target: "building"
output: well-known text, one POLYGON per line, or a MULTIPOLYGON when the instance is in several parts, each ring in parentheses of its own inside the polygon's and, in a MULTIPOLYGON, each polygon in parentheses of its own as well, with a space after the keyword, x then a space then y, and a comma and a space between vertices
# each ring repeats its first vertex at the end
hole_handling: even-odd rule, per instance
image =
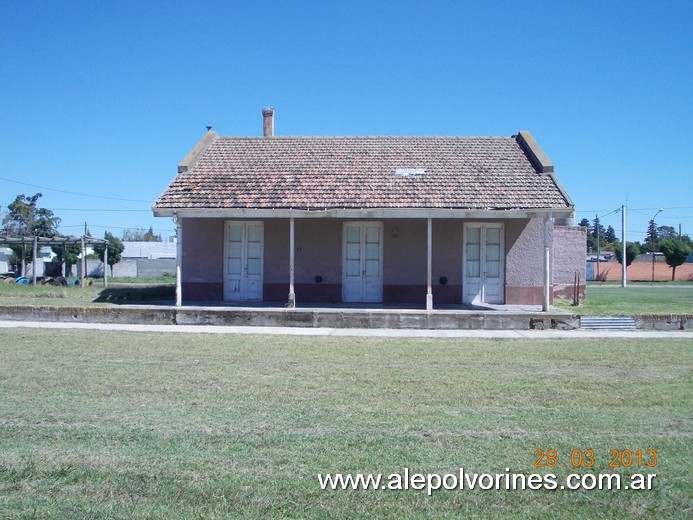
POLYGON ((577 273, 584 289, 585 229, 573 226, 575 206, 556 178, 553 165, 530 134, 524 130, 510 137, 278 137, 274 135, 274 108, 263 109, 263 137, 220 137, 211 128, 178 167, 178 174, 152 207, 156 216, 177 218, 179 301, 252 301, 285 303, 377 303, 401 305, 482 304, 535 304, 547 307, 554 294, 572 290, 577 273))
POLYGON ((132 258, 149 259, 175 259, 177 251, 175 241, 160 242, 150 241, 123 241, 123 251, 120 256, 124 259, 132 258))

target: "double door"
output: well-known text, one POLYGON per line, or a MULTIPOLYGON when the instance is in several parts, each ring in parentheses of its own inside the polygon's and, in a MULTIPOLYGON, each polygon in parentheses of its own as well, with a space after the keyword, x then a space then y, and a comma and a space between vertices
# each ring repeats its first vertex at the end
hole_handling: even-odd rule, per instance
POLYGON ((478 304, 484 303, 499 304, 504 303, 504 267, 503 224, 477 224, 472 223, 464 225, 463 278, 463 303, 478 304))
POLYGON ((248 221, 228 221, 225 226, 225 256, 224 299, 231 301, 262 301, 263 277, 264 227, 262 222, 248 221))
POLYGON ((342 302, 382 302, 383 292, 383 227, 381 222, 348 222, 343 225, 343 247, 342 302))

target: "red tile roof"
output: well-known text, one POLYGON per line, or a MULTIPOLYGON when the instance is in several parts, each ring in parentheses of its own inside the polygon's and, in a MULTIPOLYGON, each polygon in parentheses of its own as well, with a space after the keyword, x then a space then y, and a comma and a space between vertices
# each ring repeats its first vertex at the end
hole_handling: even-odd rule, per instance
POLYGON ((154 209, 238 209, 242 208, 269 209, 451 208, 460 209, 564 209, 573 207, 549 173, 539 173, 514 137, 295 137, 243 138, 217 137, 190 169, 179 174, 155 203, 154 209))

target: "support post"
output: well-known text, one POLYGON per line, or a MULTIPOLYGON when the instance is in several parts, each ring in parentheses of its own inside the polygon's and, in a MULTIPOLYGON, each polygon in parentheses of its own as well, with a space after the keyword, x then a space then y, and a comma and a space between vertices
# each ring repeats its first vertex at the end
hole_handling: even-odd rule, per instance
POLYGON ((543 298, 542 311, 544 312, 548 312, 550 304, 550 223, 551 221, 549 215, 544 218, 544 277, 543 298))
POLYGON ((289 242, 290 252, 289 259, 290 263, 289 268, 289 283, 288 308, 295 308, 296 304, 295 297, 295 286, 294 288, 295 280, 295 221, 294 217, 290 217, 289 222, 290 226, 289 235, 289 242))
POLYGON ((104 252, 104 272, 103 283, 105 289, 107 287, 108 267, 108 245, 107 243, 104 252))
POLYGON ((176 216, 176 292, 176 301, 175 305, 179 307, 182 306, 182 240, 183 238, 182 221, 181 217, 176 216))
POLYGON ((32 272, 32 280, 33 286, 36 286, 37 280, 37 275, 36 271, 38 252, 38 236, 34 234, 33 241, 33 249, 32 272))
POLYGON ((81 263, 80 284, 82 288, 85 286, 84 279, 85 279, 86 263, 86 258, 85 239, 84 234, 81 238, 81 263))
POLYGON ((627 248, 626 237, 626 206, 622 204, 621 208, 622 218, 622 287, 625 288, 627 287, 627 269, 626 252, 627 248))
POLYGON ((65 243, 63 243, 62 250, 62 261, 63 259, 62 266, 62 276, 66 278, 67 276, 67 270, 66 251, 66 247, 65 243))
POLYGON ((432 219, 430 216, 427 220, 427 285, 426 306, 426 310, 429 311, 433 309, 432 280, 432 219))
POLYGON ((656 281, 655 280, 655 247, 654 238, 652 241, 652 249, 651 253, 652 257, 652 282, 656 281))

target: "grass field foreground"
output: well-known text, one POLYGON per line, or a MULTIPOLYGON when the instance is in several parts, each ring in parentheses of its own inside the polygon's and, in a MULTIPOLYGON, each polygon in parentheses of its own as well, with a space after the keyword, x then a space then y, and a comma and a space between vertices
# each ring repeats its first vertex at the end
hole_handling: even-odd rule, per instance
POLYGON ((554 301, 557 307, 570 312, 585 315, 631 315, 654 314, 693 314, 693 285, 668 285, 648 286, 639 285, 623 288, 619 286, 587 286, 587 299, 580 302, 579 307, 573 307, 570 300, 564 299, 554 301))
MULTIPOLYGON (((26 330, 0 330, 0 517, 11 518, 452 518, 468 516, 490 518, 687 518, 692 514, 690 470, 692 461, 691 370, 693 355, 691 340, 484 340, 315 338, 26 330), (609 464, 609 450, 658 450, 656 468, 618 467, 623 475, 654 471, 657 475, 652 491, 468 491, 363 491, 320 491, 317 473, 384 472, 456 473, 462 466, 469 472, 556 473, 561 479, 574 470, 570 467, 534 468, 536 450, 556 449, 561 464, 567 463, 572 450, 593 448, 598 466, 609 464)), ((596 467, 576 470, 581 474, 598 471, 596 467)))

